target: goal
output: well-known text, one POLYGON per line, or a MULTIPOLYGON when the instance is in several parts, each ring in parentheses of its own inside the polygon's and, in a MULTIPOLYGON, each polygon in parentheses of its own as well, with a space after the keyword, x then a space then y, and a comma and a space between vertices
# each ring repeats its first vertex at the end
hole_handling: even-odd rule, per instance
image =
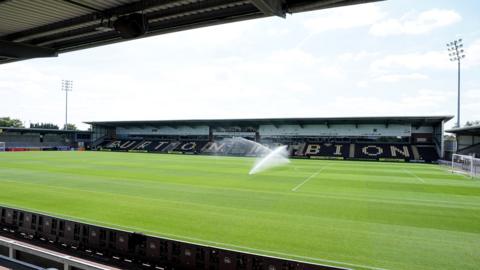
POLYGON ((6 146, 5 142, 0 142, 0 152, 4 152, 6 150, 6 146))
POLYGON ((467 155, 453 154, 452 159, 451 167, 452 173, 454 172, 459 173, 463 173, 468 175, 473 178, 474 177, 480 176, 480 158, 476 158, 473 156, 467 155))

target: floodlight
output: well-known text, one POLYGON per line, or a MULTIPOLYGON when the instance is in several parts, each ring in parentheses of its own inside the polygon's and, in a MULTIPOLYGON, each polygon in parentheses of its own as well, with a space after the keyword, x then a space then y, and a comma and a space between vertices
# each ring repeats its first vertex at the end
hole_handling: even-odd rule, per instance
POLYGON ((72 91, 73 85, 73 81, 69 80, 62 80, 62 91, 65 91, 65 130, 68 130, 68 92, 71 91, 72 91))
POLYGON ((460 127, 460 73, 461 59, 465 58, 464 50, 459 48, 463 48, 463 44, 461 42, 464 40, 460 38, 451 42, 447 43, 447 49, 449 53, 449 60, 453 62, 456 61, 458 65, 458 76, 457 83, 458 87, 457 106, 457 127, 460 127))

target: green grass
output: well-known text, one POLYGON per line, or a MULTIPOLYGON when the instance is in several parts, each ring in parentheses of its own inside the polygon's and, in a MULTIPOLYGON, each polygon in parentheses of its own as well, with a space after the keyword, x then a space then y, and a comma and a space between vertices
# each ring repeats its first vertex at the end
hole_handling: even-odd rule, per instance
POLYGON ((255 175, 247 175, 255 159, 247 158, 92 152, 31 152, 27 153, 0 153, 0 204, 34 210, 82 221, 182 240, 245 251, 359 269, 377 268, 396 269, 479 269, 480 263, 480 182, 449 173, 436 165, 340 161, 294 160, 287 166, 255 175))

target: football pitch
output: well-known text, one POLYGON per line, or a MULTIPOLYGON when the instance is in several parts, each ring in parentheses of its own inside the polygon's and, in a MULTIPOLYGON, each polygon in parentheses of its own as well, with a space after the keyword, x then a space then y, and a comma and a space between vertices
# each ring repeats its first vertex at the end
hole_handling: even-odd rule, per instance
POLYGON ((49 214, 95 224, 225 248, 356 269, 478 269, 480 265, 480 181, 452 174, 437 165, 348 161, 294 160, 286 166, 254 175, 247 174, 255 161, 251 158, 95 152, 26 152, 22 153, 0 153, 0 204, 49 214))

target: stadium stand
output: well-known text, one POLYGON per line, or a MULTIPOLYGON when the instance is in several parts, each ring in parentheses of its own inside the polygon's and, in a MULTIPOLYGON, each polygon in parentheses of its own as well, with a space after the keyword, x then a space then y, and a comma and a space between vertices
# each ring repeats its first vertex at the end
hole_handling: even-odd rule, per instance
POLYGON ((466 155, 475 155, 476 157, 480 157, 480 124, 475 126, 469 126, 461 128, 454 128, 446 131, 446 132, 455 134, 457 143, 457 149, 456 153, 466 155))
MULTIPOLYGON (((342 143, 295 143, 293 144, 287 144, 291 157, 304 157, 316 159, 342 159, 400 161, 409 161, 414 160, 418 161, 433 162, 438 160, 439 156, 434 145, 418 145, 386 143, 354 143, 350 144, 342 143)), ((108 140, 101 143, 97 149, 107 151, 136 152, 167 153, 201 154, 214 155, 255 156, 257 152, 250 145, 243 145, 233 144, 226 142, 185 141, 145 140, 108 140)))
POLYGON ((166 270, 177 269, 195 270, 200 269, 214 269, 218 270, 227 269, 237 270, 254 269, 281 269, 344 270, 345 268, 302 262, 236 251, 201 245, 110 228, 93 225, 34 212, 6 207, 0 205, 0 270, 4 265, 8 269, 23 270, 70 269, 107 270, 130 269, 134 270, 149 269, 162 269, 166 270), (40 266, 28 265, 24 262, 40 266))
POLYGON ((437 151, 436 152, 435 146, 431 145, 423 145, 415 147, 418 149, 418 153, 420 157, 420 159, 424 160, 428 162, 432 162, 437 160, 440 158, 437 151))
POLYGON ((254 156, 259 154, 256 149, 252 149, 245 145, 233 144, 227 138, 240 137, 259 142, 272 148, 278 145, 287 145, 291 157, 298 158, 329 159, 345 159, 399 161, 436 162, 443 153, 443 125, 452 116, 441 116, 437 117, 410 117, 310 118, 282 119, 202 120, 112 122, 91 122, 96 149, 108 151, 170 153, 221 155, 254 156))
POLYGON ((253 149, 251 145, 233 142, 228 138, 239 137, 258 142, 271 148, 280 145, 287 145, 291 157, 296 158, 329 159, 343 159, 422 162, 436 162, 443 154, 443 124, 452 118, 451 116, 435 116, 431 117, 372 117, 338 118, 249 119, 211 120, 146 121, 100 122, 90 122, 93 131, 92 138, 94 149, 108 151, 167 153, 218 155, 253 156, 259 155, 258 149, 253 149))
POLYGON ((70 131, 46 129, 28 128, 18 128, 0 127, 0 142, 4 142, 7 151, 47 150, 65 150, 73 148, 82 148, 89 145, 91 137, 91 132, 87 131, 70 131))

